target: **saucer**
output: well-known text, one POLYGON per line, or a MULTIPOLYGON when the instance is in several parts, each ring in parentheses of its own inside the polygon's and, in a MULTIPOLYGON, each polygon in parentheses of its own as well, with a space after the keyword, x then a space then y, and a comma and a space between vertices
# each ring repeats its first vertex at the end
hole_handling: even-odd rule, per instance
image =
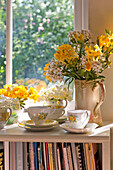
POLYGON ((43 124, 38 126, 36 126, 32 120, 29 120, 25 121, 21 121, 23 122, 19 123, 19 127, 25 128, 26 130, 35 131, 43 131, 50 130, 54 128, 58 125, 58 122, 54 120, 45 120, 47 121, 43 124))
POLYGON ((65 130, 72 133, 86 133, 91 132, 100 125, 97 124, 95 123, 88 123, 85 128, 79 129, 74 128, 70 125, 70 121, 69 123, 68 121, 60 125, 59 126, 65 130))

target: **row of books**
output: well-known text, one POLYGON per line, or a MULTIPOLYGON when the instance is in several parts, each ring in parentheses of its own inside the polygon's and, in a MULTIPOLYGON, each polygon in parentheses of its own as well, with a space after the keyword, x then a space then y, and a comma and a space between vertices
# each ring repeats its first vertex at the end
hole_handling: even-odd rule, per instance
POLYGON ((65 143, 67 142, 62 143, 42 142, 4 142, 4 151, 2 150, 4 153, 4 169, 7 170, 100 170, 102 169, 101 164, 101 160, 99 152, 99 144, 93 143, 65 143))

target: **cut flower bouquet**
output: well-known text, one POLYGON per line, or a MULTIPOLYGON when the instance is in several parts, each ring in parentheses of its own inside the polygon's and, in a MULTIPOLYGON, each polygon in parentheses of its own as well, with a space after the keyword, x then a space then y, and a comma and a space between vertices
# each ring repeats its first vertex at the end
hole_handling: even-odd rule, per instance
POLYGON ((47 88, 40 91, 39 94, 40 98, 39 96, 38 101, 54 101, 58 103, 60 103, 60 101, 64 100, 71 101, 72 99, 72 90, 67 88, 67 86, 60 83, 59 85, 58 83, 52 84, 50 83, 47 88))
POLYGON ((84 80, 88 81, 92 80, 95 82, 101 80, 103 81, 105 77, 102 74, 103 71, 111 65, 111 60, 110 62, 109 57, 113 51, 113 33, 110 33, 112 32, 106 30, 106 33, 97 38, 97 41, 95 45, 94 44, 91 40, 91 36, 89 32, 84 30, 84 31, 79 32, 77 31, 69 32, 68 36, 69 38, 69 42, 68 44, 64 44, 58 47, 53 59, 48 63, 45 66, 44 70, 44 74, 48 80, 53 81, 60 81, 64 80, 69 82, 69 84, 75 79, 84 80))
POLYGON ((4 88, 0 89, 1 100, 2 98, 3 100, 1 101, 3 101, 7 103, 7 105, 9 104, 13 104, 11 105, 15 108, 14 109, 24 108, 25 102, 28 99, 33 99, 34 101, 35 102, 36 102, 39 96, 37 90, 35 88, 31 87, 29 89, 25 86, 21 85, 20 86, 15 84, 11 85, 4 85, 4 88))

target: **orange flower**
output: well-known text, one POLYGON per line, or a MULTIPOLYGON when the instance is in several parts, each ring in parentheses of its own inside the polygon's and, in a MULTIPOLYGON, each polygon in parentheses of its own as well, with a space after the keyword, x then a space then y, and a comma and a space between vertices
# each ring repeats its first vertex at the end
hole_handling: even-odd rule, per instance
POLYGON ((92 66, 90 62, 89 61, 86 65, 86 69, 87 71, 91 71, 91 68, 92 66))

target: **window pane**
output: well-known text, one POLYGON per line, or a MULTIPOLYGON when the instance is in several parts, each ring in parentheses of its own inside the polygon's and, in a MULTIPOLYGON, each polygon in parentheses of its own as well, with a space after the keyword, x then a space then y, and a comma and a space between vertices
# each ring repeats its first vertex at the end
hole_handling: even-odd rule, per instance
POLYGON ((4 0, 0 0, 0 87, 1 89, 2 85, 6 83, 6 1, 4 0))
MULTIPOLYGON (((14 25, 13 36, 13 84, 18 78, 21 83, 24 81, 20 79, 22 79, 26 80, 31 79, 37 79, 38 84, 38 80, 42 80, 46 82, 47 84, 47 80, 43 74, 43 69, 46 63, 52 59, 55 52, 56 47, 68 41, 67 34, 68 36, 68 31, 73 30, 74 24, 74 0, 20 0, 16 0, 14 1, 13 2, 13 14, 14 22, 13 20, 14 25)), ((33 83, 33 80, 29 80, 29 82, 33 83)))

